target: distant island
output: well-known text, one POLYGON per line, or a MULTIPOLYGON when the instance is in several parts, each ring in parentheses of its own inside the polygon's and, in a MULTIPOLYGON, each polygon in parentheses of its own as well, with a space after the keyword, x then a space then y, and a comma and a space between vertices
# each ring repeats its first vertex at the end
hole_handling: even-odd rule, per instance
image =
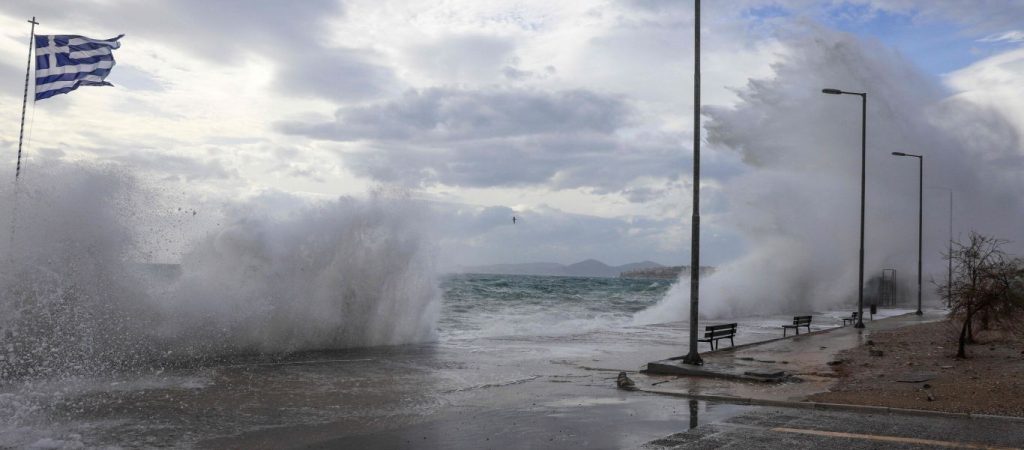
MULTIPOLYGON (((690 274, 690 266, 666 266, 635 269, 621 272, 618 277, 625 278, 658 279, 668 279, 672 280, 676 279, 683 273, 690 274)), ((716 268, 709 266, 702 266, 700 270, 699 276, 704 277, 714 272, 716 268)))

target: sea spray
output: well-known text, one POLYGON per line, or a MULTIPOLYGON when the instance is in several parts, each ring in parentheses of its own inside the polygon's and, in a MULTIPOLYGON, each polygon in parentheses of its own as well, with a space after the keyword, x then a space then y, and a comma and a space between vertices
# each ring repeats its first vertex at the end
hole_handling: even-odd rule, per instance
MULTIPOLYGON (((741 175, 720 181, 728 203, 727 214, 707 219, 737 227, 748 243, 746 254, 701 281, 700 315, 711 318, 780 313, 803 314, 857 302, 860 186, 860 97, 821 95, 822 87, 868 93, 865 285, 885 268, 896 268, 905 283, 916 271, 917 241, 917 161, 890 156, 891 151, 925 154, 925 186, 940 186, 955 191, 957 231, 976 230, 1012 239, 1024 224, 1024 186, 1015 181, 1024 167, 1017 130, 999 113, 946 92, 891 49, 841 33, 813 29, 787 42, 787 51, 769 79, 752 80, 737 93, 741 101, 733 107, 705 107, 708 150, 738 152, 747 166, 741 175)), ((948 244, 948 191, 926 189, 924 235, 924 300, 934 297, 928 278, 944 279, 945 264, 941 254, 948 244)), ((659 304, 635 315, 636 323, 663 322, 688 318, 689 280, 680 280, 659 304)))
POLYGON ((182 260, 181 277, 160 297, 161 325, 156 334, 163 340, 179 343, 179 350, 200 353, 235 351, 273 352, 411 343, 434 339, 440 296, 433 265, 434 248, 427 238, 430 227, 427 211, 411 199, 375 192, 368 201, 346 198, 305 207, 282 218, 264 214, 251 215, 246 207, 229 213, 227 226, 201 240, 182 260))
MULTIPOLYGON (((177 276, 156 276, 145 259, 153 242, 176 240, 177 232, 154 240, 151 227, 140 226, 151 213, 153 193, 124 170, 85 164, 55 164, 20 180, 18 216, 12 217, 13 208, 4 208, 0 215, 4 225, 16 220, 14 239, 0 239, 0 374, 4 379, 58 377, 145 369, 173 361, 205 360, 236 353, 278 352, 408 343, 434 339, 440 304, 429 215, 417 202, 399 194, 376 192, 364 199, 346 198, 324 202, 304 202, 294 197, 287 212, 270 214, 257 199, 225 207, 221 225, 186 247, 177 276)), ((2 198, 15 200, 9 189, 2 198)))
POLYGON ((3 198, 7 200, 0 217, 4 225, 3 256, 0 260, 0 362, 0 373, 3 377, 52 375, 114 370, 137 364, 137 358, 153 353, 152 343, 136 338, 146 335, 155 317, 146 300, 146 291, 128 268, 126 257, 134 252, 134 234, 124 213, 131 210, 131 193, 135 188, 134 179, 115 169, 90 167, 79 170, 59 163, 48 169, 38 169, 20 179, 16 197, 9 186, 3 198))

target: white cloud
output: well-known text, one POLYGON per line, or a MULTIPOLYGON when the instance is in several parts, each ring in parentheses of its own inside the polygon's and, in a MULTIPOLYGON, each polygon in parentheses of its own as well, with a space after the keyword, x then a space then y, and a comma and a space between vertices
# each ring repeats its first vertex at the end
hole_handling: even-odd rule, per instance
POLYGON ((958 93, 960 97, 973 103, 984 105, 1002 112, 1004 116, 1015 124, 1018 133, 1024 133, 1024 103, 1019 94, 1024 91, 1024 49, 1015 49, 989 57, 952 73, 945 77, 945 83, 958 93))
MULTIPOLYGON (((651 0, 623 1, 379 0, 243 1, 106 1, 82 9, 70 1, 36 2, 16 0, 0 4, 0 97, 12 105, 20 100, 28 14, 40 16, 40 32, 106 36, 126 32, 110 88, 87 88, 36 104, 26 156, 30 165, 46 151, 50 158, 114 161, 138 167, 154 179, 189 180, 187 189, 228 198, 275 190, 330 196, 361 192, 381 182, 422 188, 422 195, 493 207, 518 205, 615 220, 683 223, 688 217, 692 97, 692 3, 651 0)), ((800 17, 814 18, 846 4, 913 15, 924 20, 956 20, 977 35, 1004 33, 1021 13, 1018 1, 969 4, 954 1, 864 0, 843 3, 802 0, 741 0, 704 3, 703 103, 731 109, 746 100, 734 90, 752 79, 768 79, 791 50, 786 42, 795 34, 814 32, 800 17), (751 7, 787 10, 779 17, 756 17, 751 7)), ((746 170, 739 154, 710 147, 704 154, 705 220, 716 224, 728 207, 719 189, 746 170)), ((994 62, 951 77, 951 84, 990 83, 961 89, 974 100, 1012 98, 1014 65, 994 62)), ((0 110, 0 147, 12 156, 20 110, 0 110)), ((668 224, 664 235, 677 237, 674 246, 689 238, 668 224)), ((623 250, 634 242, 623 236, 616 245, 623 250)))
MULTIPOLYGON (((935 81, 919 71, 898 53, 845 34, 825 31, 790 42, 791 56, 776 66, 774 76, 752 81, 739 92, 742 101, 732 108, 708 108, 708 147, 738 153, 750 168, 721 189, 729 207, 721 220, 737 227, 749 241, 748 252, 702 282, 702 314, 712 317, 741 317, 748 315, 827 310, 856 300, 858 281, 861 101, 860 97, 823 95, 820 89, 829 87, 867 94, 867 136, 865 246, 865 280, 869 282, 887 267, 903 275, 916 273, 918 177, 916 161, 889 155, 893 150, 924 155, 924 186, 941 186, 955 191, 955 231, 962 236, 971 230, 1008 238, 1017 235, 1024 220, 1024 161, 1019 130, 998 110, 959 96, 951 98, 935 81)), ((948 241, 946 192, 932 190, 924 192, 924 277, 942 279, 946 267, 940 253, 948 241)), ((640 321, 682 319, 690 288, 680 282, 659 306, 640 315, 640 321)), ((960 87, 968 86, 966 80, 984 84, 985 75, 1000 81, 1020 61, 1017 55, 1010 54, 976 68, 977 76, 959 75, 960 87)), ((934 290, 925 285, 924 299, 934 298, 934 290)), ((865 304, 870 304, 872 292, 867 288, 865 304)), ((903 286, 912 289, 909 277, 905 277, 903 286)))
POLYGON ((978 40, 984 42, 1024 42, 1024 31, 1016 30, 1015 30, 1002 33, 992 34, 978 40))

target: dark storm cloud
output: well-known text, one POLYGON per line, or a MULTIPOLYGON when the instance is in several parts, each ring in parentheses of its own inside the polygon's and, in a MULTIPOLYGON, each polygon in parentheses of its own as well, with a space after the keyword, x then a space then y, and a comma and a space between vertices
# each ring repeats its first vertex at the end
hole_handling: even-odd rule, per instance
POLYGON ((983 33, 1018 28, 1024 21, 1024 0, 977 0, 966 2, 959 0, 919 0, 915 1, 901 0, 872 0, 866 3, 875 8, 901 12, 925 18, 950 21, 968 26, 972 31, 983 33))
POLYGON ((85 7, 78 2, 58 1, 38 3, 0 2, 0 11, 15 17, 39 16, 41 33, 76 33, 81 31, 54 29, 53 22, 83 22, 94 28, 109 29, 109 34, 125 33, 129 36, 124 45, 130 45, 130 36, 136 36, 174 46, 217 64, 236 64, 249 54, 263 55, 274 61, 278 68, 276 87, 283 92, 342 100, 368 98, 386 91, 395 80, 390 69, 374 61, 373 53, 329 46, 329 21, 345 13, 341 0, 306 0, 300 1, 278 0, 158 0, 142 2, 123 0, 111 2, 108 9, 85 7))
POLYGON ((279 125, 282 132, 326 140, 364 142, 365 149, 344 154, 346 166, 357 174, 378 180, 413 185, 439 184, 479 187, 545 184, 554 188, 596 187, 615 191, 640 176, 675 177, 686 160, 678 145, 683 137, 659 133, 638 134, 624 138, 623 131, 631 124, 632 110, 621 98, 582 90, 551 92, 523 89, 469 90, 447 89, 429 89, 409 92, 395 100, 339 109, 335 121, 318 123, 287 122, 279 125))
POLYGON ((278 87, 284 92, 299 95, 328 98, 342 102, 372 98, 393 89, 398 83, 391 69, 374 63, 375 55, 371 52, 339 48, 330 48, 316 52, 296 53, 291 56, 288 63, 279 68, 279 75, 282 81, 278 87))
POLYGON ((627 124, 628 108, 620 98, 600 95, 583 89, 551 93, 531 90, 463 90, 436 88, 419 91, 410 91, 398 99, 368 105, 339 109, 334 122, 309 124, 291 122, 282 124, 281 129, 287 133, 307 135, 313 138, 340 141, 375 140, 389 141, 402 140, 425 140, 439 142, 558 133, 592 133, 607 134, 627 124))
MULTIPOLYGON (((362 149, 343 153, 346 166, 356 174, 377 180, 414 186, 438 184, 477 187, 543 185, 556 189, 587 187, 603 195, 621 190, 639 177, 676 179, 690 167, 689 136, 656 131, 641 132, 628 128, 636 122, 633 110, 620 97, 579 90, 556 92, 516 89, 485 91, 446 89, 430 89, 423 91, 412 91, 397 99, 372 104, 339 109, 333 121, 316 123, 288 122, 278 125, 281 131, 317 139, 364 143, 362 149)), ((705 159, 705 174, 713 178, 725 178, 739 174, 738 158, 730 154, 710 152, 705 159)), ((641 202, 651 198, 636 191, 628 194, 631 200, 641 202)))
MULTIPOLYGON (((729 16, 740 10, 753 17, 769 17, 777 15, 787 15, 820 18, 839 18, 852 21, 876 19, 880 12, 903 15, 918 21, 937 21, 954 23, 965 27, 968 32, 983 34, 1002 32, 1018 29, 1024 21, 1024 0, 848 0, 832 1, 810 0, 731 0, 727 2, 705 2, 702 6, 705 15, 711 18, 729 16)), ((692 17, 693 3, 673 0, 617 0, 628 9, 664 15, 681 14, 692 17)))
POLYGON ((45 2, 0 2, 0 10, 14 17, 38 16, 40 33, 71 33, 75 30, 55 30, 55 24, 64 21, 83 22, 93 27, 112 28, 111 34, 122 32, 177 44, 184 49, 212 60, 224 61, 238 57, 239 53, 292 47, 299 50, 322 42, 321 35, 328 30, 324 19, 340 16, 344 11, 338 0, 305 0, 296 2, 284 0, 152 0, 143 2, 128 0, 106 2, 105 8, 94 8, 77 1, 56 0, 45 2))
POLYGON ((650 175, 666 175, 661 165, 666 161, 654 162, 656 154, 671 161, 672 156, 662 149, 653 149, 642 156, 629 154, 640 150, 628 147, 612 137, 595 134, 577 134, 571 136, 549 135, 450 142, 436 147, 386 146, 345 154, 347 165, 358 173, 380 180, 396 183, 415 183, 427 185, 437 183, 455 186, 483 187, 546 184, 555 188, 570 188, 584 186, 621 186, 643 172, 650 175))
POLYGON ((408 52, 410 61, 421 71, 448 79, 489 79, 500 73, 515 47, 514 42, 507 38, 477 34, 447 36, 435 41, 412 47, 408 52))
POLYGON ((605 193, 618 190, 638 177, 676 177, 686 166, 686 155, 669 141, 644 143, 628 142, 612 136, 575 134, 570 136, 551 135, 517 138, 488 139, 449 143, 438 147, 404 146, 375 147, 368 150, 344 154, 347 166, 358 173, 378 180, 399 183, 427 185, 438 183, 453 186, 481 187, 543 185, 556 189, 590 187, 605 193))

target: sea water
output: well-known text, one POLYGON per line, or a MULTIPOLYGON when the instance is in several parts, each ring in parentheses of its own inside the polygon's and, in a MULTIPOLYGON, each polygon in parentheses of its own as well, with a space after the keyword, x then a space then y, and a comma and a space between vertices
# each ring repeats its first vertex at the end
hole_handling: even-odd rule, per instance
POLYGON ((441 339, 463 339, 477 337, 510 335, 553 335, 577 333, 629 325, 635 313, 653 305, 664 296, 671 284, 671 280, 649 279, 510 275, 472 274, 457 274, 444 276, 441 283, 443 294, 442 310, 437 329, 441 339))
MULTIPOLYGON (((168 368, 143 364, 130 372, 83 375, 56 375, 0 383, 0 446, 76 447, 81 446, 236 446, 277 427, 301 427, 328 423, 333 433, 387 432, 438 419, 469 408, 503 416, 508 411, 532 411, 538 398, 547 402, 539 414, 562 414, 563 406, 606 393, 617 370, 636 370, 648 361, 685 353, 686 324, 635 325, 634 314, 660 301, 673 282, 664 280, 461 274, 445 275, 438 280, 441 307, 433 339, 426 342, 333 350, 228 354, 215 358, 205 356, 192 364, 168 368)), ((790 316, 715 319, 741 322, 737 344, 777 337, 790 316)), ((837 310, 816 315, 813 329, 838 325, 836 318, 849 313, 837 310)))
MULTIPOLYGON (((15 239, 0 239, 0 420, 0 447, 218 446, 210 440, 247 435, 275 427, 330 423, 334 430, 386 430, 436 418, 463 407, 529 410, 532 396, 555 402, 578 394, 599 395, 611 385, 607 373, 640 368, 645 362, 683 353, 686 346, 686 324, 661 325, 635 321, 635 315, 662 300, 673 282, 664 280, 483 275, 438 275, 434 263, 441 257, 429 232, 429 214, 406 196, 375 195, 365 199, 345 198, 283 210, 245 203, 221 212, 219 225, 190 242, 144 226, 152 203, 130 174, 85 167, 57 167, 20 185, 20 196, 0 195, 19 203, 18 216, 0 214, 0 223, 14 224, 15 239), (182 249, 174 270, 142 271, 155 243, 167 241, 182 249)), ((737 343, 776 337, 791 316, 712 319, 741 322, 737 343)), ((817 314, 812 328, 837 325, 836 316, 847 312, 817 314)), ((787 314, 814 314, 810 311, 783 311, 787 314)))

